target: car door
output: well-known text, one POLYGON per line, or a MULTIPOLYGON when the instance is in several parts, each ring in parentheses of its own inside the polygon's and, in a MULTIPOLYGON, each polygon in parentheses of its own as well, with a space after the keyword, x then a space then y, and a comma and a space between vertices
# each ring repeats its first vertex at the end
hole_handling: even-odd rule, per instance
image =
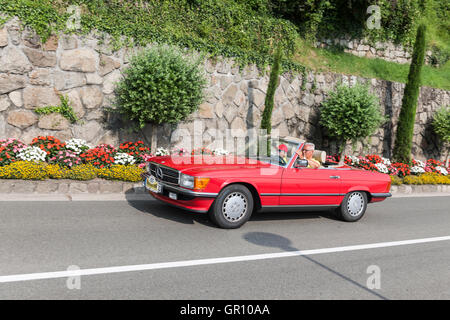
POLYGON ((323 168, 314 169, 308 168, 295 168, 291 167, 286 169, 283 173, 280 197, 280 205, 289 206, 310 206, 318 206, 335 205, 339 204, 341 189, 341 181, 338 170, 323 168))

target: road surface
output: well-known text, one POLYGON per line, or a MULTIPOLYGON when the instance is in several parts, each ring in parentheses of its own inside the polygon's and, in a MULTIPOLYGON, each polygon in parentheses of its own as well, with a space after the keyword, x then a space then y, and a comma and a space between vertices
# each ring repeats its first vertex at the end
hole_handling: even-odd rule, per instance
POLYGON ((204 214, 192 214, 155 201, 78 201, 0 202, 0 299, 450 299, 450 197, 412 197, 388 199, 381 203, 369 205, 366 215, 357 223, 347 223, 335 219, 328 213, 257 213, 241 229, 225 230, 216 228, 204 214))

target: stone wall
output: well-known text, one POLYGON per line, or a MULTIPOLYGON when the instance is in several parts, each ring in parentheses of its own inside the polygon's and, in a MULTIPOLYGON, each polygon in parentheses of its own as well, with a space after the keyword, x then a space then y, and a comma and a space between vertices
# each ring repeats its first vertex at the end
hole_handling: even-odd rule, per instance
MULTIPOLYGON (((379 58, 388 61, 405 64, 406 63, 410 63, 411 59, 412 49, 403 47, 402 45, 396 45, 390 42, 376 42, 375 44, 371 44, 367 39, 353 39, 349 37, 339 39, 322 39, 316 42, 316 47, 321 48, 327 48, 339 46, 346 52, 360 57, 375 58, 379 58)), ((432 53, 431 50, 427 50, 425 57, 425 63, 429 64, 432 53)))
MULTIPOLYGON (((121 78, 121 71, 127 67, 131 55, 142 48, 123 48, 113 52, 108 45, 108 38, 99 41, 101 37, 94 34, 84 36, 64 35, 54 36, 42 45, 38 37, 26 27, 22 31, 18 20, 10 20, 0 31, 0 138, 16 137, 29 144, 33 137, 40 135, 53 135, 63 140, 74 137, 85 139, 91 144, 108 143, 117 145, 120 141, 141 139, 150 144, 153 127, 149 125, 138 133, 131 133, 119 117, 104 112, 104 108, 111 106, 114 95, 114 83, 121 78), (38 115, 33 111, 36 107, 59 104, 58 93, 67 94, 80 122, 72 124, 58 114, 38 115)), ((394 132, 400 109, 404 84, 372 79, 366 79, 330 73, 315 73, 309 72, 304 79, 299 75, 283 74, 276 92, 272 124, 281 136, 290 135, 313 141, 319 148, 335 153, 337 148, 318 124, 319 106, 329 91, 342 81, 351 85, 357 81, 370 83, 372 90, 379 96, 383 111, 390 120, 365 142, 358 144, 355 153, 378 153, 389 157, 393 146, 394 132)), ((223 146, 224 137, 220 133, 226 133, 228 129, 235 129, 230 134, 239 129, 244 133, 259 127, 269 75, 261 75, 255 66, 249 66, 240 71, 231 60, 218 59, 217 63, 207 59, 204 64, 208 85, 205 91, 205 101, 187 120, 175 125, 166 124, 156 127, 158 146, 171 147, 180 143, 180 129, 185 129, 202 144, 216 143, 216 147, 223 146)), ((420 159, 427 157, 443 158, 438 148, 437 140, 430 127, 431 116, 439 106, 450 103, 450 91, 422 87, 420 95, 414 137, 413 154, 420 159)))
POLYGON ((0 179, 0 195, 11 194, 34 194, 38 195, 43 194, 63 194, 67 195, 82 194, 118 194, 122 193, 131 194, 145 194, 147 193, 141 182, 106 181, 103 179, 96 178, 88 181, 77 181, 65 179, 52 179, 40 181, 9 179, 0 179))

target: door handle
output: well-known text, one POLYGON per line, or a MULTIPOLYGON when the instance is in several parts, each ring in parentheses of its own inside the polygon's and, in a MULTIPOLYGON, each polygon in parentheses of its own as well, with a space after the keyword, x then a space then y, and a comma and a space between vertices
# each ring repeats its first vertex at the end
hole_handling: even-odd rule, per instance
POLYGON ((340 176, 330 176, 331 179, 340 179, 340 176))

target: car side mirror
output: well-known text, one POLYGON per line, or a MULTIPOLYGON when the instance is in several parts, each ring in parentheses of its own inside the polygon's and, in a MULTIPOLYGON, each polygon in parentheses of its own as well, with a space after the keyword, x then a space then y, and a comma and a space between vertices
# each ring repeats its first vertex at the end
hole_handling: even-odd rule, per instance
POLYGON ((308 160, 304 159, 297 159, 295 166, 297 168, 308 167, 308 160))

